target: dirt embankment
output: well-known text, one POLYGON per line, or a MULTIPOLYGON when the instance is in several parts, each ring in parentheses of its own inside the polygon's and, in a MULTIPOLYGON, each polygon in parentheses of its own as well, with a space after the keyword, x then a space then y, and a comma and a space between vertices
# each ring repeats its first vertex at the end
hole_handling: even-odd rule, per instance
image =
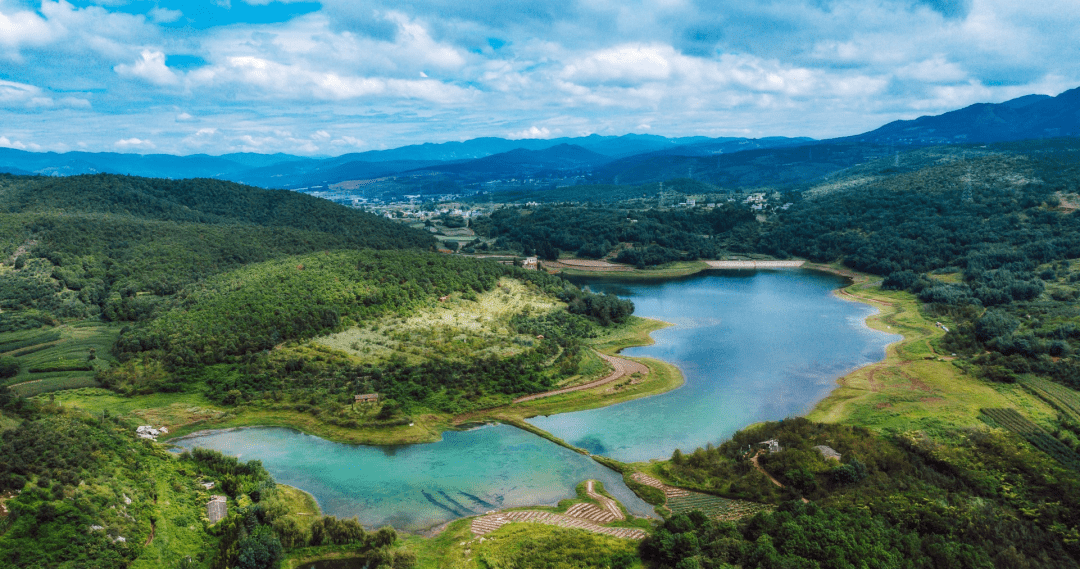
POLYGON ((604 354, 598 352, 599 356, 613 366, 614 372, 600 379, 584 384, 521 397, 514 399, 512 403, 520 403, 557 395, 589 389, 610 383, 623 377, 638 373, 645 375, 649 373, 649 369, 641 363, 617 357, 604 354))

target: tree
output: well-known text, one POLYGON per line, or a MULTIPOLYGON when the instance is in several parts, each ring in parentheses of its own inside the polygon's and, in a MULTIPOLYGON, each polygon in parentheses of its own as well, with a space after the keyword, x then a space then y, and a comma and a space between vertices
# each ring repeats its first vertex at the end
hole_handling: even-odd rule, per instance
POLYGON ((258 525, 250 535, 239 542, 237 558, 238 562, 237 569, 277 569, 280 565, 283 549, 279 539, 271 527, 266 525, 258 525))

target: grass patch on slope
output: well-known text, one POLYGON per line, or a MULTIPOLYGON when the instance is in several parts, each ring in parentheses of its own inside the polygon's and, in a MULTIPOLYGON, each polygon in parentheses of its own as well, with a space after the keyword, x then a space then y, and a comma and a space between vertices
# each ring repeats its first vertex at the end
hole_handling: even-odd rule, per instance
POLYGON ((934 346, 946 333, 921 311, 919 300, 907 292, 882 290, 864 275, 855 274, 856 283, 840 290, 840 297, 871 304, 882 311, 867 318, 867 325, 881 331, 903 335, 904 339, 887 347, 885 360, 857 370, 838 380, 839 387, 817 405, 806 417, 813 421, 843 423, 896 432, 922 430, 932 435, 948 435, 958 428, 981 427, 980 408, 1016 408, 1038 423, 1051 421, 1056 413, 1051 407, 1016 384, 987 383, 966 372, 961 363, 948 354, 939 353, 934 346))

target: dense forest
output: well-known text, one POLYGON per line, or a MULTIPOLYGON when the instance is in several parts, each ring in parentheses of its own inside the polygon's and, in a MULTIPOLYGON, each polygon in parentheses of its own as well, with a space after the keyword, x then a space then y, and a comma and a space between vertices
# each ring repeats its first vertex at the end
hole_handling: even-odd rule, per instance
POLYGON ((495 240, 495 249, 516 249, 527 255, 536 255, 547 260, 557 260, 562 252, 596 260, 613 254, 616 261, 641 267, 658 265, 675 261, 715 258, 727 251, 746 251, 742 245, 755 237, 758 228, 753 213, 746 208, 726 203, 708 210, 626 209, 572 205, 500 209, 473 224, 474 230, 495 240))
POLYGON ((676 454, 663 467, 666 474, 683 485, 727 495, 746 491, 732 487, 755 471, 749 460, 764 439, 778 439, 781 451, 759 455, 764 468, 785 483, 784 494, 766 498, 779 504, 778 509, 733 522, 714 521, 694 512, 669 517, 641 546, 642 557, 658 567, 721 567, 808 568, 879 567, 1034 568, 1075 567, 1080 555, 1074 529, 1080 480, 1075 473, 1004 433, 977 430, 959 434, 958 442, 946 445, 918 433, 876 435, 863 429, 790 419, 745 429, 720 446, 676 454), (839 460, 826 459, 814 446, 827 445, 842 455, 839 460))
POLYGON ((950 158, 917 170, 885 176, 860 187, 809 198, 769 220, 755 245, 756 251, 782 257, 793 255, 824 262, 840 261, 847 266, 884 277, 883 288, 910 290, 935 313, 949 316, 955 323, 942 344, 949 351, 969 357, 985 378, 1013 382, 1020 374, 1035 373, 1080 388, 1080 367, 1073 357, 1079 336, 1075 302, 1080 274, 1073 261, 1080 257, 1080 219, 1068 195, 1075 199, 1080 170, 1075 159, 1079 147, 1075 142, 1054 140, 992 145, 976 158, 964 159, 952 153, 950 158))
POLYGON ((162 297, 172 295, 185 285, 229 269, 256 262, 319 250, 365 248, 383 249, 430 248, 435 242, 430 236, 381 218, 308 196, 285 191, 270 191, 213 180, 162 180, 106 175, 53 178, 0 175, 0 258, 17 270, 0 272, 0 331, 39 326, 59 319, 97 317, 116 321, 144 319, 162 297))
POLYGON ((364 251, 321 253, 250 265, 203 281, 180 291, 161 315, 128 328, 121 335, 115 348, 123 362, 138 358, 138 367, 118 367, 99 376, 105 385, 130 393, 188 389, 188 382, 207 387, 210 398, 229 404, 288 392, 294 395, 322 393, 347 402, 356 391, 378 391, 399 404, 423 403, 444 412, 503 402, 510 396, 537 392, 551 388, 557 378, 546 370, 565 359, 576 359, 581 339, 595 333, 594 328, 623 321, 634 310, 631 302, 583 291, 554 275, 469 258, 414 251, 364 251), (565 302, 568 309, 551 314, 518 315, 513 324, 523 333, 546 335, 546 339, 520 355, 506 358, 479 358, 461 362, 435 358, 417 365, 399 361, 361 363, 333 352, 311 353, 292 343, 283 350, 271 350, 277 346, 373 321, 389 313, 404 314, 455 293, 469 299, 494 288, 500 276, 517 278, 541 293, 565 302), (172 371, 152 379, 140 372, 155 361, 172 371), (494 401, 478 400, 484 393, 507 396, 494 401), (202 366, 224 364, 211 371, 199 371, 202 366))

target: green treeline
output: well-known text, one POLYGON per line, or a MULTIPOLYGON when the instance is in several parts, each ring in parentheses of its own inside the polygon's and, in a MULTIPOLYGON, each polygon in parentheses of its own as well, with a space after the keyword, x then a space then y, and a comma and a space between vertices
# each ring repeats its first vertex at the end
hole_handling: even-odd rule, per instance
POLYGON ((285 341, 305 339, 392 312, 405 312, 416 306, 456 292, 469 297, 492 289, 500 277, 512 275, 572 304, 572 311, 592 316, 606 323, 623 320, 632 310, 632 304, 619 299, 582 292, 560 278, 508 266, 461 257, 411 251, 360 251, 327 252, 251 265, 200 282, 177 293, 174 308, 151 321, 134 327, 122 334, 116 347, 121 354, 151 352, 173 366, 216 363, 229 356, 266 350, 285 341))
POLYGON ((998 432, 974 431, 958 433, 951 445, 939 444, 920 434, 879 436, 862 429, 791 419, 747 429, 722 446, 673 456, 666 471, 678 481, 694 481, 702 489, 729 494, 729 473, 754 470, 748 459, 762 447, 756 443, 772 438, 779 440, 781 452, 759 455, 764 468, 787 485, 787 498, 777 510, 732 522, 711 521, 695 512, 670 517, 641 546, 642 557, 660 567, 730 567, 797 568, 894 567, 929 568, 1075 567, 1080 554, 1075 527, 1080 478, 1010 435, 998 432), (815 445, 829 445, 842 455, 839 461, 822 458, 815 445), (807 505, 798 501, 799 494, 815 499, 807 505))
POLYGON ((1080 172, 1075 160, 1076 142, 1048 141, 991 146, 995 153, 970 160, 951 160, 906 173, 886 176, 863 187, 804 200, 766 223, 756 245, 758 251, 780 257, 798 255, 817 261, 840 261, 849 267, 883 276, 883 288, 911 291, 936 314, 949 318, 954 324, 941 345, 946 351, 966 356, 983 378, 1009 382, 1029 372, 1080 388, 1080 364, 1073 358, 1080 335, 1074 304, 1080 293, 1080 271, 1070 261, 1080 257, 1080 217, 1074 210, 1059 207, 1062 195, 1075 194, 1080 172))
POLYGON ((633 210, 599 207, 565 206, 543 206, 535 208, 505 208, 494 211, 488 218, 474 221, 474 230, 496 239, 496 248, 521 250, 524 255, 536 255, 549 260, 557 259, 561 253, 566 252, 582 257, 598 259, 616 253, 616 261, 641 266, 651 266, 675 261, 714 258, 726 251, 744 251, 746 242, 756 236, 757 226, 751 211, 727 203, 709 210, 633 210))

